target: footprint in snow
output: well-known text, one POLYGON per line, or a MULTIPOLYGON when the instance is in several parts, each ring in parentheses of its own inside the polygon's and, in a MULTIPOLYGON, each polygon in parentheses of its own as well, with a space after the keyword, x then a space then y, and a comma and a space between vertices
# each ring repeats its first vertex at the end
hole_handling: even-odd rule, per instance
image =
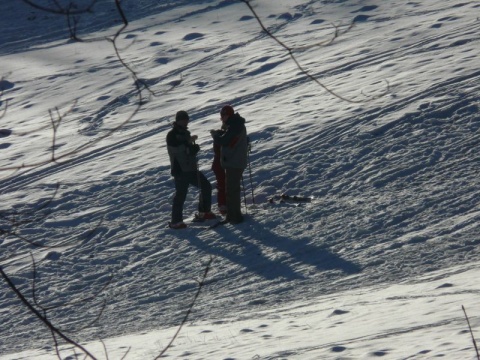
POLYGON ((277 18, 279 20, 285 20, 290 21, 302 17, 302 14, 298 13, 292 14, 287 12, 287 13, 280 14, 277 18))
POLYGON ((354 13, 363 12, 367 12, 372 11, 378 8, 378 6, 374 5, 370 5, 372 6, 364 6, 361 8, 357 10, 351 12, 354 13))
POLYGON ((165 65, 169 63, 169 59, 165 57, 161 57, 157 59, 156 58, 155 62, 162 65, 165 65))
POLYGON ((188 41, 190 41, 202 38, 204 37, 204 34, 200 33, 191 33, 184 36, 183 40, 188 41))
MULTIPOLYGON (((370 5, 372 6, 365 6, 357 10, 353 11, 352 12, 352 13, 369 12, 374 10, 378 8, 378 6, 374 5, 370 5)), ((362 22, 366 22, 370 17, 370 16, 363 14, 362 14, 355 16, 355 18, 353 20, 354 23, 362 22)))
POLYGON ((44 258, 46 260, 56 261, 56 260, 60 259, 61 255, 62 254, 56 251, 51 251, 47 253, 44 258))
POLYGON ((369 18, 371 16, 365 15, 357 15, 353 20, 354 23, 362 22, 366 22, 369 18))
POLYGON ((14 83, 10 82, 6 80, 0 80, 0 92, 11 89, 15 86, 14 83))
POLYGON ((241 21, 248 21, 254 19, 254 17, 249 15, 245 15, 243 16, 238 20, 241 21))
POLYGON ((250 333, 254 332, 254 330, 246 328, 239 331, 242 333, 250 333))
POLYGON ((349 313, 349 311, 346 311, 338 309, 336 310, 334 310, 330 316, 344 315, 345 314, 349 313))
POLYGON ((2 138, 10 136, 12 134, 12 130, 8 129, 0 129, 0 138, 2 138))
POLYGON ((436 288, 437 289, 446 288, 453 287, 454 285, 450 283, 445 283, 441 285, 436 288))
POLYGON ((388 353, 388 351, 386 350, 379 350, 381 351, 376 351, 372 353, 373 356, 380 357, 386 356, 388 353))
POLYGON ((330 350, 333 352, 337 353, 345 351, 347 348, 343 346, 335 346, 330 350))
POLYGON ((253 70, 246 74, 248 76, 255 76, 269 71, 273 69, 282 63, 283 63, 283 61, 279 61, 277 62, 267 63, 262 65, 262 66, 257 69, 253 70))
POLYGON ((194 85, 200 88, 202 88, 208 85, 208 82, 199 81, 194 84, 194 85))

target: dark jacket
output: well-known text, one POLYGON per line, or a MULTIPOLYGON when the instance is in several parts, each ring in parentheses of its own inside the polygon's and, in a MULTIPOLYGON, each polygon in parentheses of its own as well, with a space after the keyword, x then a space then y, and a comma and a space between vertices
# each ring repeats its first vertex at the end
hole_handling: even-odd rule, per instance
POLYGON ((168 133, 166 138, 167 146, 171 167, 171 174, 174 176, 178 176, 185 172, 197 170, 197 161, 196 156, 199 150, 199 146, 193 143, 192 141, 190 132, 186 129, 179 126, 175 123, 173 123, 172 128, 168 133))
POLYGON ((214 143, 221 146, 221 164, 223 168, 235 168, 244 169, 247 167, 248 157, 248 139, 245 124, 246 120, 237 113, 228 118, 225 122, 225 131, 214 133, 214 143))

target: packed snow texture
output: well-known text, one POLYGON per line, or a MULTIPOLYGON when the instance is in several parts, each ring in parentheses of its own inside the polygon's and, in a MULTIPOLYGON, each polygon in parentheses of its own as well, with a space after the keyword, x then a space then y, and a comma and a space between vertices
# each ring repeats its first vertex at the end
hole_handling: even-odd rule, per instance
MULTIPOLYGON (((18 0, 0 3, 0 154, 0 230, 0 266, 37 310, 46 309, 49 321, 101 358, 142 360, 155 358, 168 344, 191 305, 208 263, 213 260, 189 318, 166 357, 190 359, 429 359, 476 359, 476 355, 462 305, 469 315, 474 337, 480 333, 480 226, 479 3, 475 1, 390 1, 336 0, 250 1, 255 13, 242 1, 122 1, 122 7, 130 24, 115 39, 121 62, 111 42, 122 24, 113 2, 99 0, 92 13, 79 15, 78 36, 86 41, 72 41, 64 17, 42 11, 18 0), (208 230, 203 224, 178 231, 167 229, 174 189, 164 140, 178 109, 190 113, 190 131, 200 139, 199 167, 213 184, 211 129, 220 128, 219 109, 228 102, 246 119, 251 142, 250 167, 244 172, 245 223, 208 230), (270 197, 283 193, 311 197, 311 202, 269 202, 270 197)), ((58 359, 50 331, 24 306, 3 279, 0 283, 0 360, 58 359)), ((191 188, 183 211, 186 219, 196 211, 198 190, 191 188)), ((61 359, 75 359, 72 347, 61 342, 61 359)))

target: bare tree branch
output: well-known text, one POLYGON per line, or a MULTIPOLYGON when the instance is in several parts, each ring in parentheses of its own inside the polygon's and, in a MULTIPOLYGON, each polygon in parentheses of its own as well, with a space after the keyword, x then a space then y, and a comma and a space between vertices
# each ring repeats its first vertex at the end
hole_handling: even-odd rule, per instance
MULTIPOLYGON (((67 162, 80 155, 87 149, 108 138, 118 131, 131 121, 139 112, 142 105, 146 102, 143 93, 144 88, 151 95, 155 96, 154 92, 148 86, 127 63, 123 58, 119 50, 117 42, 118 38, 129 25, 128 20, 122 8, 120 0, 115 0, 115 5, 118 13, 123 22, 121 27, 115 33, 112 37, 107 37, 96 39, 79 39, 76 33, 76 27, 73 27, 71 22, 69 22, 70 37, 77 41, 84 42, 91 42, 103 40, 111 43, 117 58, 123 67, 131 74, 137 95, 137 104, 130 115, 121 123, 95 139, 85 143, 68 152, 61 154, 57 154, 55 149, 58 127, 62 119, 68 112, 61 117, 57 107, 56 110, 58 118, 54 120, 51 109, 49 112, 53 134, 51 155, 49 159, 15 166, 11 166, 0 168, 0 171, 18 171, 23 169, 34 168, 52 163, 58 163, 63 160, 67 162)), ((53 7, 47 7, 39 5, 33 1, 27 0, 22 0, 27 4, 43 11, 69 17, 76 15, 94 12, 93 9, 98 0, 93 0, 89 5, 80 9, 72 10, 73 6, 71 2, 68 7, 62 7, 56 0, 53 7)), ((76 26, 77 20, 73 24, 76 26)))
POLYGON ((20 300, 28 309, 32 313, 50 330, 68 343, 81 350, 92 359, 96 360, 96 357, 90 353, 87 349, 80 344, 66 336, 60 331, 43 315, 29 302, 18 288, 14 284, 8 276, 0 265, 0 274, 12 291, 17 295, 20 300))
POLYGON ((470 323, 465 307, 462 304, 462 309, 464 313, 469 329, 474 347, 476 351, 477 359, 480 360, 480 355, 472 329, 470 323))
POLYGON ((44 12, 60 15, 75 15, 87 13, 92 12, 94 7, 98 0, 93 0, 86 6, 82 8, 78 9, 72 10, 72 3, 66 8, 62 6, 57 0, 51 1, 56 7, 49 7, 40 5, 34 1, 28 0, 21 0, 25 3, 36 9, 40 10, 44 12))
POLYGON ((214 259, 215 258, 211 257, 210 258, 205 268, 204 273, 200 281, 199 280, 199 285, 196 293, 193 300, 184 317, 181 323, 176 332, 167 345, 162 351, 155 359, 156 360, 163 356, 172 345, 180 333, 186 323, 201 292, 205 284, 205 281, 210 270, 214 259))
MULTIPOLYGON (((338 27, 337 27, 333 38, 324 44, 322 43, 306 47, 298 48, 293 48, 288 46, 271 32, 265 26, 257 13, 254 9, 249 0, 238 0, 246 4, 249 9, 259 24, 263 31, 283 48, 287 52, 289 56, 301 73, 321 87, 326 91, 333 96, 338 98, 346 102, 353 103, 364 103, 366 100, 355 100, 347 98, 330 89, 329 87, 325 85, 301 65, 294 53, 295 50, 310 48, 316 46, 320 46, 327 45, 333 42, 340 34, 338 27)), ((387 82, 387 88, 384 92, 379 95, 375 97, 369 97, 368 101, 381 97, 385 95, 389 92, 389 87, 387 82)), ((354 23, 352 22, 345 32, 342 33, 342 34, 348 31, 353 27, 354 23)))

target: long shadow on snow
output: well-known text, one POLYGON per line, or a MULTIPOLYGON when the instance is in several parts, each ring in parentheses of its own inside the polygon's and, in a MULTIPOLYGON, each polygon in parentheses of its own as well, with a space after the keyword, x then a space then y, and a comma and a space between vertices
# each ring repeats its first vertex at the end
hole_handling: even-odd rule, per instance
POLYGON ((263 244, 271 248, 274 248, 288 254, 292 260, 296 261, 316 267, 319 271, 335 270, 339 270, 346 274, 355 274, 361 272, 361 267, 354 263, 344 259, 328 250, 328 246, 323 246, 313 245, 311 239, 307 238, 294 239, 278 235, 279 234, 273 232, 267 227, 249 217, 248 222, 252 230, 252 234, 263 244))
POLYGON ((212 238, 220 236, 220 241, 206 241, 198 237, 188 237, 188 241, 201 250, 214 256, 225 258, 266 279, 284 278, 288 280, 306 279, 305 275, 296 270, 292 263, 307 264, 316 267, 319 271, 338 270, 346 274, 356 274, 362 270, 359 266, 338 256, 330 251, 325 247, 312 245, 309 239, 293 239, 278 235, 249 216, 247 222, 236 226, 233 228, 228 225, 216 229, 216 236, 212 231, 212 238), (266 256, 266 251, 278 253, 278 257, 274 255, 275 261, 266 256))
POLYGON ((297 273, 288 265, 266 258, 258 244, 241 239, 241 242, 236 239, 233 240, 231 229, 222 229, 221 242, 217 242, 213 243, 196 237, 188 237, 188 241, 197 248, 215 257, 220 257, 242 266, 248 271, 250 271, 266 279, 271 280, 278 278, 284 278, 288 280, 293 280, 306 279, 303 275, 297 273), (232 249, 231 244, 237 245, 232 249), (255 266, 251 265, 255 262, 255 266))

